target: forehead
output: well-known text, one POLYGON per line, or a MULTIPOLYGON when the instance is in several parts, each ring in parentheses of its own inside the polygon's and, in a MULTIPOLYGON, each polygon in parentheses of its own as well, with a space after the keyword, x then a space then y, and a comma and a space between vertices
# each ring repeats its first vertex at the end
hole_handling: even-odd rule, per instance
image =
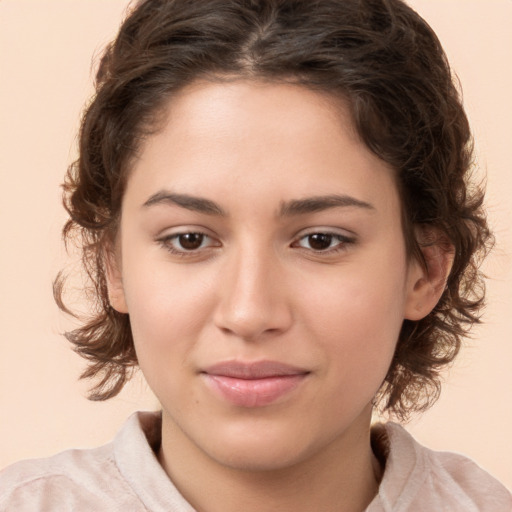
POLYGON ((161 125, 166 131, 172 130, 174 136, 190 137, 199 142, 210 143, 218 147, 219 138, 223 140, 227 137, 239 143, 247 142, 250 137, 253 146, 272 143, 279 144, 281 149, 285 133, 289 140, 305 138, 314 139, 323 129, 324 139, 334 128, 342 126, 354 143, 360 143, 358 136, 351 119, 350 110, 346 100, 333 94, 317 92, 298 84, 239 79, 230 81, 196 81, 181 90, 168 101, 161 125), (243 127, 243 131, 236 130, 243 127))
POLYGON ((271 196, 280 202, 312 195, 349 194, 363 201, 376 200, 396 200, 396 189, 393 170, 369 150, 359 138, 353 124, 348 105, 344 100, 314 91, 299 85, 238 80, 228 83, 197 82, 182 90, 169 101, 157 132, 147 137, 139 152, 128 187, 148 196, 163 188, 184 193, 203 196, 213 195, 229 201, 235 193, 241 201, 260 201, 271 196))

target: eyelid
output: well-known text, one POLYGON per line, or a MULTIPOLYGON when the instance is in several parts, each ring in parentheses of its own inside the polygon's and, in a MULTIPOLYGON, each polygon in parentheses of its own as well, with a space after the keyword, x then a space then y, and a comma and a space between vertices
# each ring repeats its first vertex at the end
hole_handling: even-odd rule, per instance
POLYGON ((340 237, 352 241, 356 241, 357 237, 356 233, 350 230, 342 228, 338 228, 325 226, 315 226, 301 230, 295 235, 294 239, 297 240, 313 234, 322 234, 331 235, 336 237, 340 237))
POLYGON ((216 237, 216 234, 211 229, 200 224, 188 224, 182 223, 170 224, 169 224, 155 232, 154 236, 155 240, 176 235, 191 233, 200 233, 212 237, 216 237))

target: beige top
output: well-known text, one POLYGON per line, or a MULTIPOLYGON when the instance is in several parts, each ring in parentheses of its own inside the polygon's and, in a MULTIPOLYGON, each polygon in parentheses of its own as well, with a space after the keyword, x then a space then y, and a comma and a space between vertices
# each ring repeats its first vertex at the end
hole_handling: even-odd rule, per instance
MULTIPOLYGON (((155 453, 160 443, 161 417, 159 413, 140 412, 131 416, 112 442, 99 448, 82 450, 69 450, 49 458, 21 461, 0 472, 0 512, 70 511, 190 512, 194 510, 174 486, 158 462, 155 453)), ((376 451, 387 454, 386 466, 378 494, 365 512, 449 512, 512 512, 512 493, 468 458, 453 453, 432 451, 420 445, 398 424, 389 423, 375 428, 372 442, 376 451)))

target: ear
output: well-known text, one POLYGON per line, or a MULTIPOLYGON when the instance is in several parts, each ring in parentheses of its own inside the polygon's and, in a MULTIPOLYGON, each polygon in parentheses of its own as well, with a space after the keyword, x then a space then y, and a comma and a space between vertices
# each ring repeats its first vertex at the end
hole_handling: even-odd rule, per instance
POLYGON ((105 249, 104 257, 105 273, 110 305, 119 313, 128 313, 127 303, 126 305, 125 295, 122 278, 120 259, 116 250, 112 248, 105 249))
POLYGON ((408 291, 404 315, 405 319, 416 321, 421 319, 428 315, 434 308, 443 294, 454 260, 454 248, 445 235, 438 229, 431 227, 417 227, 415 232, 425 263, 418 261, 416 257, 410 264, 407 285, 408 291))

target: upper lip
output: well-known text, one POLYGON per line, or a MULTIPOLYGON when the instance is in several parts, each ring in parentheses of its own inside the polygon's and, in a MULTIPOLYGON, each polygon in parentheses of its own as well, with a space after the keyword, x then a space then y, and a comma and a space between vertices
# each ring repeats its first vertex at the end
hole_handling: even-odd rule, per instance
POLYGON ((205 368, 202 372, 211 375, 242 379, 261 379, 281 376, 304 375, 309 373, 309 371, 295 366, 275 361, 264 360, 255 362, 227 361, 221 362, 205 368))

